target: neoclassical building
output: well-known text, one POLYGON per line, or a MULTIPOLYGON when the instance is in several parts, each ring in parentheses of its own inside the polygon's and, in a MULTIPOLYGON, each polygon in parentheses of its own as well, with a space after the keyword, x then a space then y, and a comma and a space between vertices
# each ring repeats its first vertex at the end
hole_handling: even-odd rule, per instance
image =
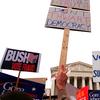
MULTIPOLYGON (((75 87, 79 89, 85 86, 89 86, 89 89, 92 90, 100 90, 100 83, 94 83, 92 77, 92 65, 79 61, 77 62, 72 63, 65 65, 69 67, 71 71, 68 75, 68 79, 67 82, 75 87)), ((54 95, 55 95, 55 80, 54 75, 57 71, 57 67, 53 67, 52 69, 51 67, 51 73, 52 81, 51 94, 54 95)))

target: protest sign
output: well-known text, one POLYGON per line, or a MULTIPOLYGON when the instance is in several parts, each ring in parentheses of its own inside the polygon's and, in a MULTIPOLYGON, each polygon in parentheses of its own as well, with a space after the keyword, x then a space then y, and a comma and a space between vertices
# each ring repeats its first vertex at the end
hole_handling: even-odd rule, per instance
POLYGON ((43 95, 44 91, 45 92, 44 88, 45 90, 45 84, 41 84, 36 82, 29 81, 24 79, 19 79, 19 84, 18 85, 20 86, 16 87, 15 87, 16 83, 17 77, 16 77, 2 73, 0 71, 0 94, 2 95, 7 92, 10 91, 14 91, 15 88, 17 91, 19 91, 24 92, 36 99, 41 99, 43 95))
POLYGON ((100 100, 100 90, 89 90, 89 99, 87 100, 100 100))
POLYGON ((93 51, 92 54, 93 68, 93 82, 100 82, 100 51, 93 51))
POLYGON ((40 53, 32 52, 31 52, 20 50, 13 49, 7 48, 2 61, 1 65, 1 69, 6 69, 17 70, 26 71, 33 72, 37 72, 39 68, 37 67, 39 67, 40 59, 40 53))
POLYGON ((88 86, 86 86, 84 87, 79 90, 78 91, 76 95, 76 100, 88 100, 88 86))
POLYGON ((82 9, 85 10, 90 10, 90 0, 52 0, 51 5, 54 6, 58 6, 70 8, 82 9))
POLYGON ((90 12, 88 11, 74 9, 68 8, 64 9, 66 8, 64 8, 50 7, 47 18, 45 26, 47 27, 56 28, 60 28, 62 29, 67 28, 72 30, 85 31, 90 32, 91 30, 90 12))

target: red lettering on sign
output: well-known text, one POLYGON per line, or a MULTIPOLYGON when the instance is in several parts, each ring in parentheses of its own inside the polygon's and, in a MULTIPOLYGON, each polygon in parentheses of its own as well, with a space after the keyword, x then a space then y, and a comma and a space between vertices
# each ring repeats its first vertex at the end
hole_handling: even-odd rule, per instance
POLYGON ((21 64, 22 63, 12 63, 12 70, 20 70, 21 64))
POLYGON ((31 64, 23 64, 22 70, 27 71, 35 72, 34 71, 36 70, 35 65, 31 64))
POLYGON ((12 70, 30 71, 29 72, 35 72, 36 71, 36 66, 32 64, 12 63, 12 70), (22 68, 21 67, 22 67, 22 68), (20 68, 21 68, 21 69, 20 68))

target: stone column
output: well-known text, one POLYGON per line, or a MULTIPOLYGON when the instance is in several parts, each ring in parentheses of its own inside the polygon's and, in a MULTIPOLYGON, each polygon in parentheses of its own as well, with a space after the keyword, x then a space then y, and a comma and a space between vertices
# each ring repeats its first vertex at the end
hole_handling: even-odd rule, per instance
POLYGON ((89 89, 92 90, 93 88, 92 79, 93 78, 89 77, 89 89))
POLYGON ((77 89, 77 77, 74 77, 74 85, 77 89))
POLYGON ((67 82, 68 83, 70 83, 70 77, 68 77, 67 82))
POLYGON ((51 95, 54 95, 55 93, 55 78, 52 78, 51 89, 51 95))
POLYGON ((96 84, 96 89, 99 90, 100 90, 100 86, 98 82, 96 84))
POLYGON ((85 85, 85 77, 82 77, 82 87, 86 86, 85 85))

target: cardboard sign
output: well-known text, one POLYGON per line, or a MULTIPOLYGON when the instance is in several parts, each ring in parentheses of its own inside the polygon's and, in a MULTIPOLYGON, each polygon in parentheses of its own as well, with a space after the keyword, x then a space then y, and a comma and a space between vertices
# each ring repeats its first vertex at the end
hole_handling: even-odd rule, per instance
POLYGON ((75 100, 88 100, 88 86, 86 86, 84 87, 77 92, 76 97, 77 99, 75 100))
POLYGON ((4 94, 5 92, 12 91, 16 88, 16 90, 27 93, 28 94, 34 98, 37 99, 41 99, 43 95, 43 94, 45 91, 44 92, 45 86, 45 84, 42 84, 30 81, 22 79, 19 79, 19 81, 18 88, 15 87, 16 83, 17 77, 16 77, 2 73, 0 71, 0 95, 4 94))
POLYGON ((40 59, 40 53, 31 52, 25 51, 20 50, 12 49, 7 48, 5 54, 1 65, 1 69, 6 69, 17 70, 26 71, 33 72, 37 72, 39 68, 37 67, 39 67, 40 59))
POLYGON ((85 31, 90 32, 91 30, 90 12, 89 11, 77 10, 69 8, 64 9, 66 8, 64 8, 50 7, 47 18, 45 26, 47 27, 58 28, 65 29, 63 28, 73 29, 71 30, 85 31))
POLYGON ((52 0, 51 5, 54 6, 58 6, 70 8, 82 9, 85 10, 90 10, 90 0, 52 0))
POLYGON ((100 51, 93 51, 92 54, 93 68, 93 82, 100 82, 100 51))
POLYGON ((100 100, 100 90, 89 90, 89 99, 87 100, 100 100))

